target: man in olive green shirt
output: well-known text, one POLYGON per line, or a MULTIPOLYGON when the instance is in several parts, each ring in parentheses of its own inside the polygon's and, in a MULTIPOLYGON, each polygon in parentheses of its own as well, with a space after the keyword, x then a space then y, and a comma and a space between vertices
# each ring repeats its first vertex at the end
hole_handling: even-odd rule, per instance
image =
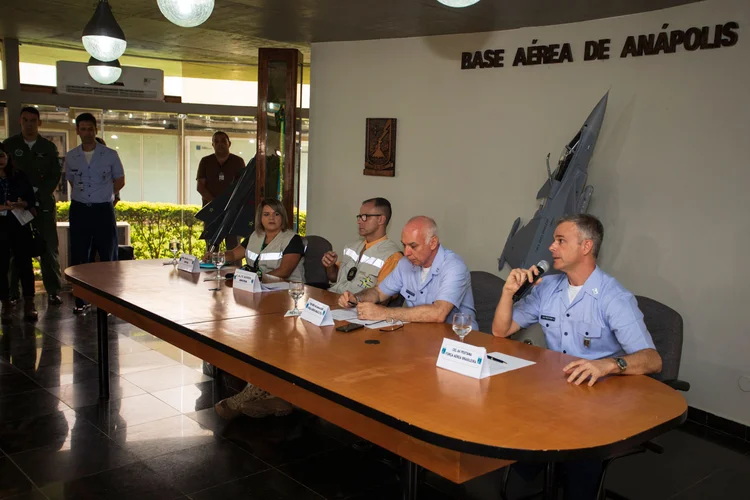
MULTIPOLYGON (((59 295, 61 288, 61 273, 59 261, 57 230, 56 232, 57 215, 54 194, 61 177, 61 168, 55 144, 39 135, 39 128, 42 124, 39 112, 35 107, 24 107, 21 112, 20 121, 22 133, 7 139, 4 143, 16 166, 27 175, 35 191, 37 202, 33 224, 40 234, 45 243, 45 250, 40 259, 43 283, 48 295, 48 304, 57 305, 62 303, 59 295)), ((19 282, 18 277, 12 270, 10 286, 11 298, 18 298, 19 282)))

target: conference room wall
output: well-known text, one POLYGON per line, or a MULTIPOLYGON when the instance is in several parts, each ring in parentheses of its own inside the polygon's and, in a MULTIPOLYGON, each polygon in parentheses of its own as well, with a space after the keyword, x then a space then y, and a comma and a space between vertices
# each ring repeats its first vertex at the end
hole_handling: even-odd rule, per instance
POLYGON ((745 0, 711 0, 701 3, 632 16, 565 25, 469 35, 313 44, 307 233, 325 236, 340 253, 344 243, 357 237, 354 217, 363 198, 385 196, 394 204, 390 235, 397 240, 405 220, 421 213, 436 218, 443 244, 460 254, 471 269, 497 273, 497 261, 514 218, 527 222, 536 208, 534 197, 546 178, 544 158, 551 151, 553 168, 563 146, 571 139, 602 95, 610 89, 609 106, 588 174, 595 191, 589 211, 601 218, 607 231, 599 264, 635 293, 651 297, 679 310, 686 322, 681 377, 693 384, 686 396, 692 406, 750 425, 750 392, 750 378, 749 285, 746 254, 750 244, 748 213, 750 130, 750 31, 750 3, 745 0), (669 22, 668 30, 719 24, 731 21, 741 24, 736 47, 624 59, 618 57, 627 36, 659 32, 669 22), (363 177, 365 118, 390 117, 399 119, 395 178, 363 177), (511 66, 516 47, 531 45, 535 38, 539 44, 571 42, 574 52, 574 63, 520 67, 511 66), (506 48, 506 67, 460 71, 461 51, 506 48), (584 41, 612 38, 611 60, 583 62, 584 41))

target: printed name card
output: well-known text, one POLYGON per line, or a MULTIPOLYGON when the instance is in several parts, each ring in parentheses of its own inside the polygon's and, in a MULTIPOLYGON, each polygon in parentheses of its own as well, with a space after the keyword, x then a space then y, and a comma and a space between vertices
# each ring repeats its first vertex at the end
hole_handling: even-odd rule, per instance
POLYGON ((313 299, 309 299, 300 317, 301 319, 312 323, 317 326, 331 326, 335 324, 330 310, 330 307, 320 302, 313 299))
POLYGON ((441 347, 437 362, 437 366, 451 371, 478 379, 484 378, 490 375, 490 370, 488 361, 486 358, 486 349, 445 338, 441 347))
POLYGON ((256 273, 240 269, 239 269, 234 272, 233 288, 250 292, 257 293, 262 291, 260 280, 256 273))
POLYGON ((200 273, 200 262, 198 257, 192 255, 186 254, 181 254, 177 267, 178 270, 185 271, 191 273, 200 273))

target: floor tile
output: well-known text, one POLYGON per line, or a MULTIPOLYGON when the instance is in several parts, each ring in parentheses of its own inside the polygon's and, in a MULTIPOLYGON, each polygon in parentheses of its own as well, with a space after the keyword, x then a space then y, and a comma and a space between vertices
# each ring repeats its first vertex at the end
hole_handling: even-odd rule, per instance
POLYGON ((182 413, 187 413, 199 411, 209 408, 213 408, 214 404, 213 381, 208 381, 199 383, 152 393, 154 396, 163 401, 182 413))
POLYGON ((207 444, 155 457, 143 462, 170 486, 184 493, 188 494, 202 490, 269 469, 268 465, 225 440, 217 439, 207 444))
MULTIPOLYGON (((58 397, 69 406, 73 408, 95 405, 99 403, 99 382, 98 377, 95 379, 91 379, 75 384, 70 384, 46 389, 51 393, 58 397)), ((112 376, 110 379, 110 401, 114 400, 138 395, 145 394, 145 391, 119 376, 112 376)))
POLYGON ((141 463, 134 463, 129 465, 65 482, 51 484, 41 490, 52 500, 67 500, 71 499, 90 500, 98 499, 117 500, 168 500, 182 497, 181 493, 171 488, 153 472, 141 463))
POLYGON ((235 481, 231 482, 190 495, 193 500, 214 500, 219 499, 230 500, 321 500, 322 497, 285 475, 276 470, 272 469, 235 481))
POLYGON ((678 429, 669 432, 653 440, 664 447, 665 452, 661 455, 650 452, 620 459, 612 463, 607 474, 606 488, 630 498, 649 499, 667 499, 698 483, 719 470, 742 459, 744 455, 678 429), (634 481, 634 476, 640 480, 634 481))
POLYGON ((194 421, 182 415, 176 416, 118 430, 113 436, 116 443, 136 455, 142 460, 214 442, 217 438, 212 431, 202 427, 194 421))
POLYGON ((127 428, 153 421, 177 415, 178 411, 149 394, 144 394, 120 399, 105 401, 100 401, 95 405, 79 408, 75 410, 108 435, 112 435, 121 431, 127 431, 127 428))
POLYGON ((98 368, 97 363, 79 354, 75 359, 73 363, 58 365, 52 364, 38 367, 34 370, 25 370, 24 373, 43 387, 48 388, 78 383, 84 381, 98 378, 98 368))
POLYGON ((0 375, 0 396, 7 396, 31 391, 41 389, 40 385, 19 371, 18 373, 4 374, 0 375))
POLYGON ((114 442, 85 421, 77 420, 75 426, 71 428, 67 439, 44 447, 16 454, 11 457, 20 469, 24 471, 35 484, 41 488, 52 483, 70 481, 91 474, 125 465, 137 461, 136 457, 117 446, 114 442))
POLYGON ((740 499, 746 498, 750 497, 750 456, 745 456, 743 460, 735 462, 720 470, 715 472, 695 485, 685 490, 673 497, 674 500, 740 499))
POLYGON ((44 447, 59 449, 75 437, 88 434, 100 434, 100 431, 73 410, 69 409, 9 422, 0 422, 0 449, 9 455, 44 447), (75 428, 76 436, 72 434, 75 428))
POLYGON ((32 489, 3 499, 4 500, 48 500, 46 496, 37 488, 32 489))
MULTIPOLYGON (((151 350, 147 346, 121 335, 117 335, 113 338, 110 338, 108 342, 110 361, 117 361, 120 355, 151 350)), ((95 336, 86 342, 78 342, 74 348, 79 352, 95 361, 98 361, 98 341, 95 336)))
POLYGON ((16 495, 27 494, 33 491, 34 487, 32 483, 10 459, 6 457, 0 457, 0 499, 4 499, 12 497, 16 495))
POLYGON ((155 351, 145 351, 121 355, 119 358, 119 374, 124 375, 136 372, 150 370, 178 364, 176 361, 155 351))
MULTIPOLYGON (((402 491, 400 483, 391 483, 389 484, 373 488, 363 493, 348 497, 347 500, 399 500, 402 496, 402 491)), ((427 484, 419 484, 417 491, 417 496, 418 500, 452 500, 454 497, 440 491, 427 484)), ((501 497, 487 497, 488 500, 494 500, 501 497)))
POLYGON ((21 371, 13 366, 12 364, 1 358, 0 359, 0 375, 4 375, 21 373, 21 371))
POLYGON ((148 392, 155 392, 177 387, 185 386, 190 384, 194 384, 211 380, 211 378, 195 370, 179 364, 176 365, 144 371, 140 371, 123 375, 124 378, 134 384, 148 392))
POLYGON ((365 458, 360 453, 349 448, 339 450, 317 455, 304 460, 296 461, 279 468, 279 471, 287 475, 328 499, 342 499, 369 491, 374 488, 383 485, 397 482, 396 472, 384 464, 365 458))
POLYGON ((285 417, 269 417, 261 419, 253 419, 242 415, 228 423, 207 414, 214 411, 212 407, 202 411, 200 417, 191 412, 190 417, 215 430, 221 436, 248 451, 257 457, 275 467, 328 451, 344 448, 342 443, 318 431, 308 424, 307 412, 295 412, 285 417))
POLYGON ((40 389, 33 391, 21 394, 8 396, 0 396, 0 422, 14 421, 69 409, 64 403, 44 389, 40 389))

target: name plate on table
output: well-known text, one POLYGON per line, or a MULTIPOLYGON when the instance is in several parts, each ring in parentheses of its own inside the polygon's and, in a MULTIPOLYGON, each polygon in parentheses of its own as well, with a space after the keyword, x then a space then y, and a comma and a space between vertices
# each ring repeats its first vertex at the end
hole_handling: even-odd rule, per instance
POLYGON ((255 293, 262 292, 260 280, 256 273, 240 269, 239 269, 234 272, 233 288, 255 293))
POLYGON ((200 260, 195 256, 187 254, 181 254, 177 267, 178 270, 185 271, 191 273, 200 273, 200 260))
POLYGON ((484 378, 490 375, 490 369, 488 361, 486 357, 486 349, 445 338, 441 347, 437 362, 437 366, 457 373, 479 379, 484 378))
POLYGON ((329 306, 313 299, 309 299, 300 317, 301 319, 309 322, 317 326, 331 326, 335 324, 329 306))

